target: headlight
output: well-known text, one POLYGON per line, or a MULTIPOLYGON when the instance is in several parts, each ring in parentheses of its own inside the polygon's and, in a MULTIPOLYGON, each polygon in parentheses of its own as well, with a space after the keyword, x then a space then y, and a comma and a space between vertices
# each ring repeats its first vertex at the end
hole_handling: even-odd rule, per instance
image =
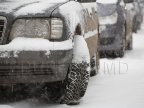
POLYGON ((59 19, 53 18, 55 19, 20 19, 16 20, 14 24, 13 25, 10 36, 10 40, 11 40, 17 37, 21 37, 36 38, 52 39, 60 39, 62 37, 63 29, 63 22, 59 19))
POLYGON ((61 20, 57 18, 53 18, 51 21, 51 39, 60 39, 62 37, 63 31, 63 24, 62 20, 61 20))

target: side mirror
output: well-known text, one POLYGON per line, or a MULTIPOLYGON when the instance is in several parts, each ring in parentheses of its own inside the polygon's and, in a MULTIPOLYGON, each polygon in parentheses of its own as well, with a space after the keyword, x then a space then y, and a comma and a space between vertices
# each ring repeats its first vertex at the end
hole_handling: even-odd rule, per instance
POLYGON ((133 0, 124 0, 124 3, 133 3, 135 1, 133 0))

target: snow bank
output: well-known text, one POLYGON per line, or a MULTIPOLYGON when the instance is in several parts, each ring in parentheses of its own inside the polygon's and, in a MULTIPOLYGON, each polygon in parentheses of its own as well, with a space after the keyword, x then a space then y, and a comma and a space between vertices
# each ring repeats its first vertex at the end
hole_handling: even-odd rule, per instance
POLYGON ((67 50, 72 49, 72 40, 68 40, 60 42, 50 42, 49 40, 38 38, 30 38, 18 37, 20 38, 15 38, 13 41, 6 45, 0 45, 0 52, 7 51, 43 51, 58 50, 67 50))
POLYGON ((107 4, 116 4, 118 0, 97 0, 96 2, 98 3, 107 4))

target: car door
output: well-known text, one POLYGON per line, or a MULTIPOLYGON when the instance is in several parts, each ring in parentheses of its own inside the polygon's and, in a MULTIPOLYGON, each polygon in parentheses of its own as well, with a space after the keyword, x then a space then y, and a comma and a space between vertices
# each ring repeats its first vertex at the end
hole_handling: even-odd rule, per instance
POLYGON ((84 27, 84 37, 87 43, 91 57, 94 56, 94 55, 97 51, 98 43, 98 18, 96 8, 96 0, 78 0, 78 2, 80 2, 83 8, 83 15, 85 16, 83 16, 85 24, 84 27))

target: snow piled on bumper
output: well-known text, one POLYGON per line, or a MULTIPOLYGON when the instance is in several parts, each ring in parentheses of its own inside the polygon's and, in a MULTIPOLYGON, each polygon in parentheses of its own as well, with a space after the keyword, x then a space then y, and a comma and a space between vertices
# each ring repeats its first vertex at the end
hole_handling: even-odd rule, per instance
POLYGON ((0 56, 4 56, 4 54, 1 55, 1 53, 6 52, 15 51, 13 52, 28 51, 46 51, 48 56, 50 53, 50 51, 56 51, 65 50, 69 50, 73 48, 72 45, 72 40, 68 40, 59 42, 50 42, 49 40, 38 38, 30 38, 18 37, 20 38, 16 38, 8 44, 6 45, 0 45, 0 56))

